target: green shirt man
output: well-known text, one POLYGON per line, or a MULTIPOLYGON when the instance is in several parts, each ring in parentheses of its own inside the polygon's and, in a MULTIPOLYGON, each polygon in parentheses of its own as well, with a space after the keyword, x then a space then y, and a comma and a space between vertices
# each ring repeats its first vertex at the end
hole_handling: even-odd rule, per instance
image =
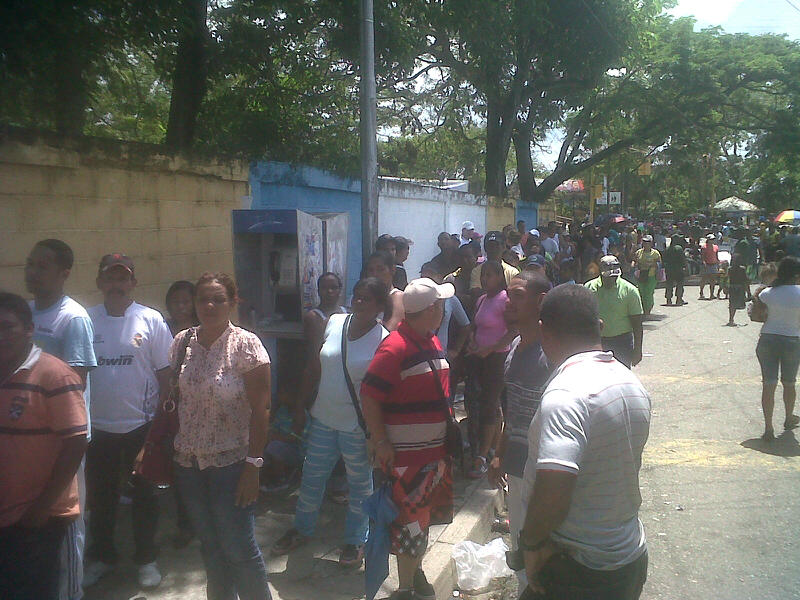
POLYGON ((643 331, 642 327, 643 309, 638 289, 631 283, 621 278, 621 267, 618 259, 613 254, 602 258, 600 262, 601 276, 585 283, 585 287, 592 291, 597 298, 600 316, 603 322, 602 339, 604 350, 613 352, 616 359, 630 368, 641 361, 643 331))

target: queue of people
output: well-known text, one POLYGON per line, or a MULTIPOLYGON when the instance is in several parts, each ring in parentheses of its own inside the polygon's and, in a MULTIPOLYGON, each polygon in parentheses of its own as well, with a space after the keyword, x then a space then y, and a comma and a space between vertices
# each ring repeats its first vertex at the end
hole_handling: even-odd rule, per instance
MULTIPOLYGON (((271 359, 258 335, 232 324, 238 300, 237 284, 225 273, 204 273, 196 283, 175 282, 166 294, 168 317, 135 301, 136 271, 132 259, 118 252, 101 258, 96 281, 104 302, 86 310, 63 293, 74 259, 70 246, 58 240, 43 240, 32 248, 24 273, 33 301, 0 293, 0 385, 3 486, 12 491, 0 499, 0 554, 31 557, 20 570, 0 557, 0 597, 80 599, 83 590, 114 570, 119 557, 113 540, 120 495, 129 499, 138 583, 146 589, 161 584, 156 541, 160 501, 155 486, 138 474, 152 421, 176 392, 180 428, 174 440, 174 492, 178 521, 173 545, 181 549, 196 535, 206 570, 208 599, 270 599, 265 559, 255 537, 255 503, 261 490, 286 491, 295 472, 299 495, 292 527, 271 545, 271 555, 288 554, 313 537, 324 494, 334 488, 348 505, 338 563, 347 569, 361 566, 369 533, 368 500, 377 489, 387 490, 399 514, 390 526, 390 552, 396 555, 400 583, 393 600, 436 600, 421 564, 431 525, 450 522, 453 511, 454 451, 450 434, 456 391, 463 384, 471 458, 463 474, 508 486, 512 542, 525 558, 518 572, 521 590, 569 589, 573 577, 621 590, 619 598, 638 598, 646 576, 647 552, 638 519, 638 473, 649 424, 650 398, 630 370, 643 359, 643 321, 653 308, 656 283, 666 279, 668 304, 683 305, 691 242, 677 232, 664 242, 654 234, 587 225, 574 235, 555 223, 527 231, 524 222, 482 235, 467 221, 458 237, 443 231, 436 239, 440 252, 424 264, 419 278, 398 275, 410 252, 411 240, 382 235, 352 291, 344 289, 340 275, 325 272, 317 281, 320 303, 303 317, 307 349, 302 383, 285 403, 271 401, 271 359), (594 494, 605 488, 617 499, 603 515, 593 513, 594 494), (22 455, 36 457, 36 465, 15 462, 22 455), (42 575, 42 560, 59 567, 42 575), (545 499, 556 497, 568 507, 549 505, 545 499), (58 410, 36 408, 56 399, 58 410), (605 436, 616 440, 617 446, 597 442, 605 436), (626 538, 624 548, 607 540, 626 538)), ((757 350, 763 376, 764 440, 773 439, 774 392, 782 381, 786 429, 796 427, 794 383, 800 361, 800 260, 790 256, 781 260, 770 281, 753 295, 766 314, 757 350)), ((710 291, 724 283, 733 316, 749 296, 749 245, 736 250, 724 282, 715 266, 715 240, 708 238, 701 254, 710 291)))

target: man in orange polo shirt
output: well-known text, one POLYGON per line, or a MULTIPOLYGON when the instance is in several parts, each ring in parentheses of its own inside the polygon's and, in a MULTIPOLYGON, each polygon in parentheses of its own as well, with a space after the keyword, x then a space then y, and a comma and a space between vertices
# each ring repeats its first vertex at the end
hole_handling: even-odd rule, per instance
POLYGON ((0 598, 7 600, 27 599, 56 600, 59 595, 60 549, 69 523, 79 515, 79 506, 76 473, 86 449, 87 420, 81 379, 66 363, 40 350, 32 341, 34 329, 31 311, 26 301, 15 294, 0 293, 0 598))

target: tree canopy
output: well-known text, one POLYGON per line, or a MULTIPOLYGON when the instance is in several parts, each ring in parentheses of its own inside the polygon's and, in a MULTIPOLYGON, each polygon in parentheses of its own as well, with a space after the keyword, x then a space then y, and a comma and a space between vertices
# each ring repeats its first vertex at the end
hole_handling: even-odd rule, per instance
MULTIPOLYGON (((722 194, 737 193, 767 209, 783 207, 798 192, 800 177, 793 172, 800 150, 800 47, 782 36, 727 34, 718 29, 695 31, 693 21, 668 17, 660 0, 375 0, 376 62, 381 174, 434 179, 461 177, 480 182, 488 195, 507 195, 511 176, 522 200, 542 202, 565 180, 597 168, 613 174, 654 206, 697 207, 722 194), (545 170, 540 160, 541 150, 555 134, 564 140, 554 165, 545 170), (631 176, 646 155, 653 160, 653 177, 644 181, 631 176)), ((77 3, 48 0, 11 0, 0 7, 0 123, 163 144, 176 152, 198 148, 246 156, 307 163, 354 175, 358 168, 358 0, 87 0, 77 3)))

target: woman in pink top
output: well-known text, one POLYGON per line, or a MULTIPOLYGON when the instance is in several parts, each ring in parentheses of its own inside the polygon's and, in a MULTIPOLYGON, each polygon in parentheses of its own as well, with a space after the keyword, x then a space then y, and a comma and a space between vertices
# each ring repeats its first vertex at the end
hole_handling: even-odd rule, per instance
POLYGON ((480 439, 478 451, 473 468, 468 475, 472 478, 480 478, 487 472, 488 466, 487 454, 495 439, 501 419, 500 399, 503 385, 504 362, 509 349, 507 336, 508 331, 504 317, 505 306, 507 301, 505 274, 502 265, 496 261, 486 261, 481 267, 480 279, 482 288, 486 293, 479 298, 476 304, 477 308, 473 324, 473 334, 469 352, 472 357, 471 364, 480 385, 479 410, 478 418, 480 439))

